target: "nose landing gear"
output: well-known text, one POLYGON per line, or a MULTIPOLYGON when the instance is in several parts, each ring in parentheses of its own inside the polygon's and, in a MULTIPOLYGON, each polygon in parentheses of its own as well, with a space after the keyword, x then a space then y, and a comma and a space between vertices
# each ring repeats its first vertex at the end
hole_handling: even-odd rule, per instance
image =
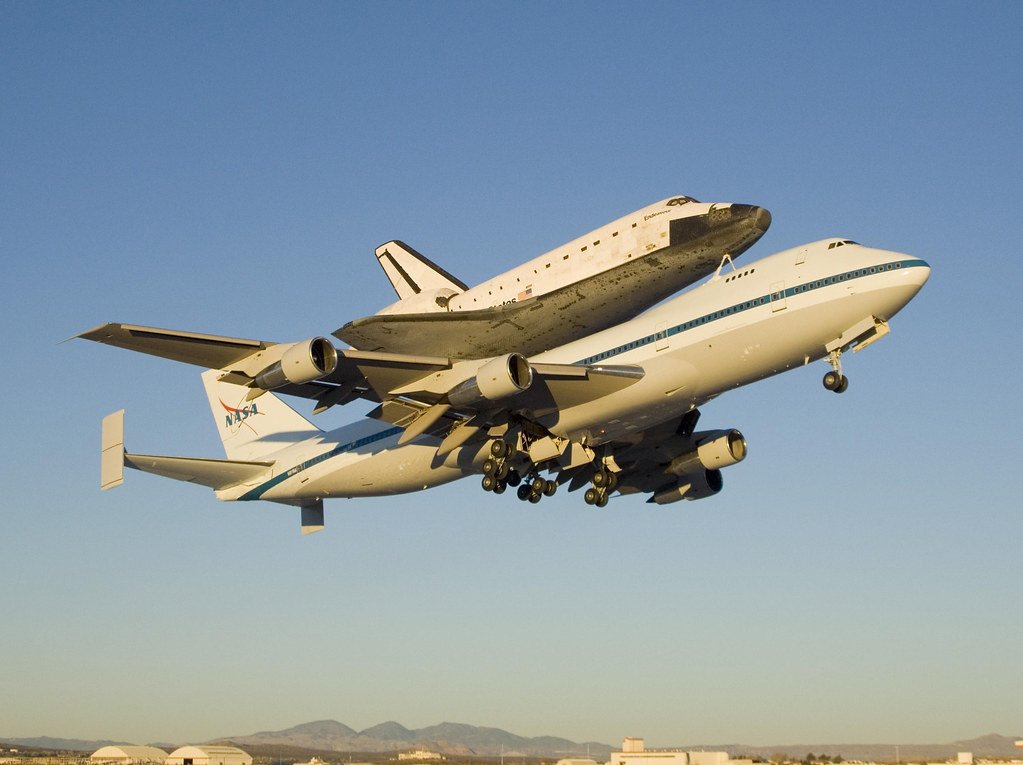
POLYGON ((823 378, 823 386, 828 390, 837 393, 842 393, 847 390, 849 383, 848 379, 842 372, 841 363, 840 359, 842 354, 841 350, 835 350, 830 352, 827 358, 828 363, 832 366, 832 371, 827 372, 823 378))

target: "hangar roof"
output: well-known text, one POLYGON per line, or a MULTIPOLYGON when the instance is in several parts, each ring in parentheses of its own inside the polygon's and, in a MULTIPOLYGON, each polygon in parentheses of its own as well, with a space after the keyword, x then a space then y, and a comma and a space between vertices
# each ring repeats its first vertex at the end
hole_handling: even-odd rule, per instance
POLYGON ((103 747, 94 752, 90 758, 92 762, 102 762, 106 761, 117 762, 142 763, 153 762, 163 763, 167 756, 165 751, 156 747, 128 745, 113 745, 103 747))
POLYGON ((251 765, 252 757, 242 750, 235 747, 214 745, 189 745, 178 748, 166 758, 168 763, 174 763, 185 759, 200 760, 213 765, 251 765))

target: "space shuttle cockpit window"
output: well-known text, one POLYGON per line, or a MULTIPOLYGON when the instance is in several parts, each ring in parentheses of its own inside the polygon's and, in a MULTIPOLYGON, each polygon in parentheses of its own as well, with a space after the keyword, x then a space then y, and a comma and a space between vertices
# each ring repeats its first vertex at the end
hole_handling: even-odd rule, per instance
POLYGON ((698 203, 697 199, 685 196, 672 198, 666 202, 667 206, 678 206, 683 205, 689 203, 698 203))

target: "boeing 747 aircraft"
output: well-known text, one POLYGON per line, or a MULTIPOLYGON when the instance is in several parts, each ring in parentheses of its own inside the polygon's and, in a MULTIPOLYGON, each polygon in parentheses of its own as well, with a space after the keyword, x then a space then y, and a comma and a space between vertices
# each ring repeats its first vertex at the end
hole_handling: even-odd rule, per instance
POLYGON ((737 269, 721 268, 705 283, 628 322, 532 356, 517 352, 470 360, 335 348, 326 338, 282 344, 121 324, 100 325, 79 337, 209 368, 201 375, 228 460, 132 454, 124 449, 123 410, 104 419, 101 486, 108 489, 123 482, 123 466, 212 487, 219 500, 265 500, 300 506, 304 533, 322 528, 324 498, 388 495, 422 490, 475 473, 485 490, 500 493, 515 485, 520 499, 537 502, 567 482, 569 490, 583 488, 586 503, 603 507, 613 495, 644 494, 658 504, 709 497, 722 489, 721 470, 746 458, 747 444, 737 428, 696 431, 699 407, 730 390, 824 358, 829 363, 823 387, 841 394, 848 386, 841 359, 847 350, 861 351, 889 333, 889 320, 915 296, 931 274, 927 263, 916 257, 863 246, 846 239, 828 239, 778 253, 737 269), (322 401, 357 396, 380 403, 368 419, 324 433, 269 391, 322 401))
POLYGON ((376 257, 400 299, 374 315, 349 322, 333 333, 341 340, 360 350, 434 355, 455 358, 482 358, 512 351, 532 355, 624 321, 713 272, 726 255, 736 259, 761 237, 772 221, 768 210, 756 206, 725 203, 701 203, 690 197, 680 196, 660 201, 606 225, 471 289, 401 241, 392 241, 378 247, 376 257))

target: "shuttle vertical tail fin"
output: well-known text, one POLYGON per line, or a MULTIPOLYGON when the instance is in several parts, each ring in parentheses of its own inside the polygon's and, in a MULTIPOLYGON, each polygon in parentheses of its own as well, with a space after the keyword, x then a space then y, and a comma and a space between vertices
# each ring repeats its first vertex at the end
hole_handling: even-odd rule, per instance
POLYGON ((401 300, 411 297, 424 291, 446 288, 459 293, 467 290, 468 286, 404 243, 396 240, 384 244, 377 248, 376 255, 381 266, 401 300))
POLYGON ((272 393, 267 392, 250 401, 246 399, 252 388, 223 381, 218 379, 224 373, 220 370, 207 370, 201 374, 212 412, 228 458, 232 460, 257 460, 286 447, 314 437, 322 431, 272 393))

